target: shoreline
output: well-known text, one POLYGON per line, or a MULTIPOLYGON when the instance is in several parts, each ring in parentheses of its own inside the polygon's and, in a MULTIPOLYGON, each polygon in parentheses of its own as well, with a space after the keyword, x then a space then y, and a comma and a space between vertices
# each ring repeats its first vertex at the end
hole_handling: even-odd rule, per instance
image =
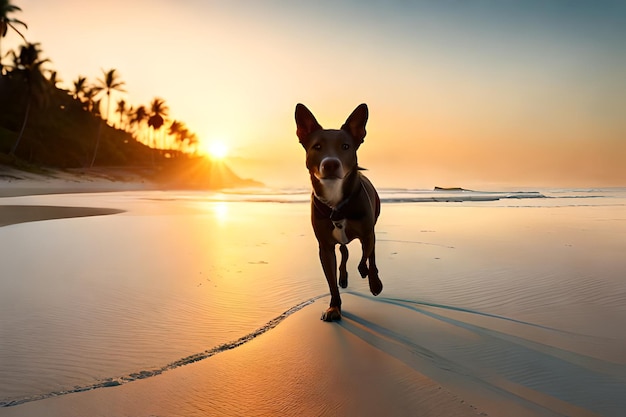
POLYGON ((111 192, 160 190, 160 188, 154 183, 141 176, 139 172, 126 169, 104 168, 70 171, 51 170, 46 174, 40 174, 18 170, 4 165, 0 165, 0 227, 29 222, 117 214, 122 213, 126 210, 115 208, 20 204, 7 204, 5 198, 40 196, 60 194, 102 193, 111 192))
POLYGON ((19 205, 4 205, 0 204, 0 227, 29 222, 86 217, 108 215, 123 213, 124 210, 109 208, 79 207, 57 206, 19 205))

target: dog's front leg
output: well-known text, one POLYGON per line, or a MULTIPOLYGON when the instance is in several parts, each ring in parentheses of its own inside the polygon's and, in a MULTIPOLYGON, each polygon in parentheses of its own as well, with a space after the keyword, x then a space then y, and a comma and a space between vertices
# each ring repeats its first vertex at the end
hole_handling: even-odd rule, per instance
POLYGON ((326 246, 320 245, 319 252, 320 259, 325 277, 326 277, 331 295, 331 300, 329 308, 322 315, 321 319, 325 321, 330 321, 341 320, 341 302, 337 280, 337 267, 335 249, 334 245, 326 246))
POLYGON ((348 261, 349 254, 347 246, 345 244, 341 244, 340 247, 341 259, 339 267, 339 286, 344 289, 347 288, 348 284, 347 261, 348 261))

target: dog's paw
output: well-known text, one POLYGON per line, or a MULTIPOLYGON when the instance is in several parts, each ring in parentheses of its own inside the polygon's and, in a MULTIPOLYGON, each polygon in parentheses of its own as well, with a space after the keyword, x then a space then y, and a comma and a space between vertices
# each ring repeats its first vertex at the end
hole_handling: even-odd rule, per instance
POLYGON ((362 278, 366 278, 368 276, 369 270, 366 261, 361 261, 358 266, 358 270, 362 278))
POLYGON ((382 291, 383 289, 383 285, 378 276, 372 277, 370 276, 369 280, 369 284, 371 293, 375 296, 379 295, 382 291))
POLYGON ((321 318, 321 320, 328 322, 337 321, 341 320, 341 311, 340 307, 329 307, 323 314, 321 318))
POLYGON ((338 282, 339 286, 342 288, 347 288, 348 284, 348 274, 346 273, 341 273, 340 271, 340 276, 338 282))

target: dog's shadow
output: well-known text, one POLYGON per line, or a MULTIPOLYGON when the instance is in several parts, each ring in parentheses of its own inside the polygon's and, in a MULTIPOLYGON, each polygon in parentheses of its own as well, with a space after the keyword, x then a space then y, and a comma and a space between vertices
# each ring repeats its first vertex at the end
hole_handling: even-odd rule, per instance
POLYGON ((578 347, 591 344, 590 337, 502 316, 450 306, 387 298, 375 298, 353 294, 370 300, 366 305, 345 309, 337 325, 369 345, 424 375, 461 394, 473 395, 468 391, 477 389, 488 395, 496 395, 507 401, 514 399, 530 407, 537 407, 537 393, 546 398, 551 397, 570 404, 603 414, 607 408, 626 410, 626 365, 582 354, 578 347), (372 307, 371 302, 385 304, 385 311, 372 307), (585 392, 585 396, 577 395, 581 390, 585 392))

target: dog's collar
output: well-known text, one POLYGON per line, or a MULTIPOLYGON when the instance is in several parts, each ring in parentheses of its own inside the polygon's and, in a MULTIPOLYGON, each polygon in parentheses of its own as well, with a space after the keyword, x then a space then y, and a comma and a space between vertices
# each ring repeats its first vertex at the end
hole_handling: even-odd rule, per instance
POLYGON ((342 200, 335 208, 329 206, 323 202, 313 193, 312 198, 314 210, 314 215, 319 218, 326 219, 330 219, 334 227, 332 233, 333 237, 341 244, 347 244, 349 240, 346 234, 346 227, 347 217, 342 210, 349 202, 352 196, 342 200))
POLYGON ((343 199, 336 207, 332 207, 328 205, 321 200, 313 193, 312 196, 316 217, 329 219, 332 221, 337 221, 345 219, 345 214, 344 216, 341 210, 349 202, 350 198, 343 199))
MULTIPOLYGON (((353 199, 356 196, 361 193, 362 185, 356 191, 340 201, 335 207, 331 207, 318 198, 313 192, 312 195, 313 203, 315 215, 319 218, 323 218, 330 219, 334 223, 339 223, 349 217, 345 213, 345 209, 353 199)), ((337 224, 335 224, 336 228, 337 224)))

